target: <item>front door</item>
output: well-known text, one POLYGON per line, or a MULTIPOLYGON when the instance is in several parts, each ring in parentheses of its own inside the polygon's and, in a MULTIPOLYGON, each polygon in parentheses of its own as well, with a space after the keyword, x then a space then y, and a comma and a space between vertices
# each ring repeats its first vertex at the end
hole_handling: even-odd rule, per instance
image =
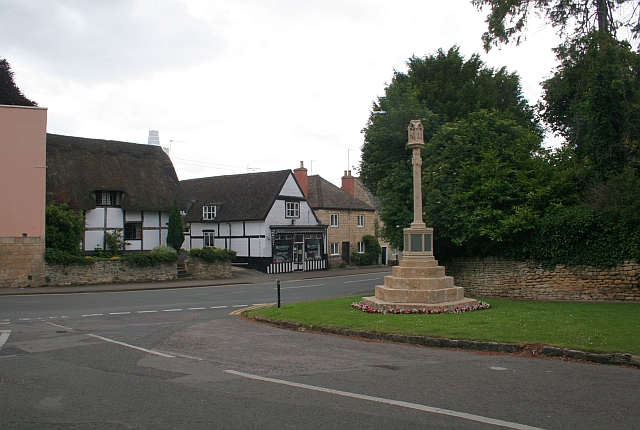
POLYGON ((348 264, 350 264, 350 242, 342 242, 342 259, 348 264))
POLYGON ((301 234, 294 234, 293 257, 293 270, 304 270, 304 236, 301 234))

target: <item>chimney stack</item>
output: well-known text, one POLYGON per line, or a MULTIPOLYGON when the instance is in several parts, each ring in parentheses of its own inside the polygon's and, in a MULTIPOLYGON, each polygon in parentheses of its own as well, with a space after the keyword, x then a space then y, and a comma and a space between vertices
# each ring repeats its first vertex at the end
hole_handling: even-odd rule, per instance
POLYGON ((307 170, 304 166, 302 161, 300 161, 300 167, 294 170, 294 175, 300 186, 305 196, 308 197, 308 179, 307 170))
POLYGON ((355 197, 355 178, 351 175, 351 171, 344 171, 344 175, 342 178, 342 186, 341 188, 346 192, 355 197))

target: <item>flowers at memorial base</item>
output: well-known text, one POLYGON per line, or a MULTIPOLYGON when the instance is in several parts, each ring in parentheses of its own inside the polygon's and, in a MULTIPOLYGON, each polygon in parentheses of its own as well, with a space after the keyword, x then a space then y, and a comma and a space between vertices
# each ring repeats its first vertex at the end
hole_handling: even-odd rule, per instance
POLYGON ((478 310, 488 309, 492 306, 490 304, 479 300, 478 304, 472 305, 451 307, 451 308, 438 309, 422 308, 411 308, 405 309, 401 308, 389 309, 379 309, 363 303, 361 302, 353 302, 351 306, 359 310, 369 313, 392 314, 432 314, 455 313, 461 313, 478 310))

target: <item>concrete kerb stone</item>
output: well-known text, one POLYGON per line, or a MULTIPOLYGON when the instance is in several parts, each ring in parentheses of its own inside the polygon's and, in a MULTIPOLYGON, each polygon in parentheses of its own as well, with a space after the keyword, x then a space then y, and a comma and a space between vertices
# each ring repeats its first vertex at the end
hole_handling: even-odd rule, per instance
MULTIPOLYGON (((333 334, 370 340, 403 343, 428 347, 450 348, 481 351, 508 353, 512 354, 525 350, 527 346, 510 343, 484 342, 457 339, 437 338, 425 336, 417 336, 394 334, 384 334, 339 328, 306 326, 292 322, 272 320, 258 316, 252 317, 244 317, 253 321, 272 325, 297 331, 317 331, 327 334, 333 334)), ((631 365, 640 368, 640 356, 623 353, 604 354, 592 353, 577 350, 567 349, 550 346, 542 346, 541 355, 558 358, 566 358, 603 364, 631 365)))

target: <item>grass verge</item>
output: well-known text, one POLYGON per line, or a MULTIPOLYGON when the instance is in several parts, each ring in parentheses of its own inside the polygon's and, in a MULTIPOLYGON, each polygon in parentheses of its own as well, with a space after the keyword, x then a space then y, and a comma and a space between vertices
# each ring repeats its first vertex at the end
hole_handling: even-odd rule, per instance
POLYGON ((491 342, 525 344, 539 344, 599 353, 628 353, 640 356, 640 304, 630 303, 556 302, 523 301, 494 299, 482 300, 491 304, 491 309, 455 314, 386 314, 369 314, 352 308, 350 303, 362 300, 360 296, 354 297, 299 303, 244 312, 248 316, 260 316, 273 320, 293 322, 308 326, 342 328, 388 334, 412 335, 491 342))

